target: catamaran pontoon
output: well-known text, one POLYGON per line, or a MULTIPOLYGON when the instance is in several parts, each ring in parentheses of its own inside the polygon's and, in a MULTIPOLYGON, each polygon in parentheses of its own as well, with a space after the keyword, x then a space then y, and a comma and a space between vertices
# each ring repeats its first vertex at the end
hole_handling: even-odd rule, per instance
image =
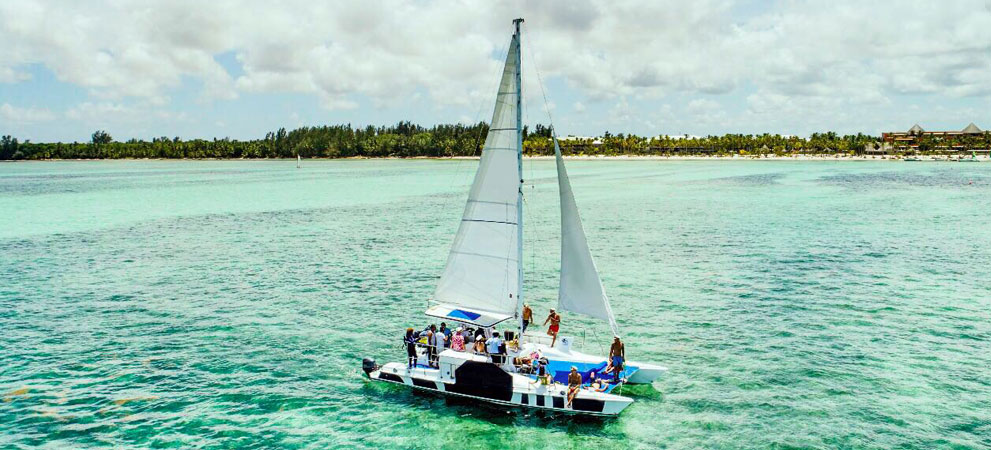
MULTIPOLYGON (((554 346, 537 342, 528 335, 522 335, 523 251, 523 201, 520 24, 523 20, 517 18, 496 100, 496 104, 477 170, 459 228, 433 299, 436 304, 427 309, 426 315, 489 330, 510 319, 516 319, 515 346, 509 346, 506 361, 498 364, 491 362, 488 356, 450 350, 440 351, 436 367, 395 362, 379 366, 367 358, 363 363, 363 371, 373 380, 400 384, 441 394, 471 398, 498 405, 534 408, 589 415, 617 415, 634 400, 609 393, 621 383, 650 383, 668 369, 657 365, 628 361, 619 375, 601 373, 607 365, 606 357, 586 354, 570 350, 570 338, 564 337, 554 346), (598 373, 609 382, 600 390, 582 389, 567 408, 567 378, 572 365, 578 368, 584 382, 590 381, 592 371, 598 373), (549 384, 537 383, 534 376, 521 373, 513 361, 515 357, 536 355, 546 359, 546 366, 554 381, 549 384)), ((607 321, 618 337, 617 325, 589 249, 556 137, 554 141, 561 203, 562 239, 559 308, 607 321)))

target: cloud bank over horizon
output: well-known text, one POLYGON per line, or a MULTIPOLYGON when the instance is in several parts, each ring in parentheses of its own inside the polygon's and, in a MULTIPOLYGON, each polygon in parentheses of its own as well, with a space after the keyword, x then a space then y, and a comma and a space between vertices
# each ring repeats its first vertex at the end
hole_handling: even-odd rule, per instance
POLYGON ((991 129, 991 2, 984 0, 939 2, 882 0, 877 2, 716 0, 688 2, 615 1, 493 2, 388 0, 360 2, 111 1, 99 2, 28 0, 0 4, 0 132, 38 141, 85 140, 94 129, 106 129, 119 139, 159 136, 255 138, 274 128, 333 123, 388 124, 404 120, 426 124, 488 120, 513 17, 524 16, 524 73, 528 123, 547 123, 550 109, 560 134, 591 135, 608 131, 643 134, 807 133, 829 130, 848 133, 906 129, 917 121, 928 129, 959 129, 971 122, 991 129), (545 107, 537 74, 538 70, 549 102, 545 107))

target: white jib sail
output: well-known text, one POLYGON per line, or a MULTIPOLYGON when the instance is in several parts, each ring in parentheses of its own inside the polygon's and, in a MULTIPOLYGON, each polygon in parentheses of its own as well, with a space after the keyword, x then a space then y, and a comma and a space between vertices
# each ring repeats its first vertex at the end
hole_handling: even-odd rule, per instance
POLYGON ((561 267, 558 305, 559 309, 573 312, 601 319, 608 322, 614 334, 618 336, 618 328, 609 302, 590 251, 559 146, 555 136, 554 142, 561 206, 561 267))
POLYGON ((518 93, 517 80, 519 43, 518 36, 514 35, 508 53, 492 119, 464 213, 444 270, 434 295, 434 301, 498 313, 516 314, 521 260, 518 254, 518 241, 520 221, 518 215, 521 184, 519 169, 520 142, 517 129, 518 125, 517 102, 518 93))

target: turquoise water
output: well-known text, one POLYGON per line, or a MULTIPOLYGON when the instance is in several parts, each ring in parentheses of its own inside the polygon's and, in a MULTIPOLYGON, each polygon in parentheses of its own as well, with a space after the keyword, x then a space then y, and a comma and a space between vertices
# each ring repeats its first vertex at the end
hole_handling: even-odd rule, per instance
MULTIPOLYGON (((297 171, 294 161, 127 161, 0 164, 0 448, 436 448, 987 449, 991 441, 991 164, 866 162, 718 161, 572 161, 568 165, 592 247, 632 358, 659 362, 671 368, 668 377, 625 393, 637 400, 619 419, 592 422, 520 412, 510 414, 364 382, 359 370, 361 357, 400 361, 399 333, 405 326, 425 323, 421 313, 439 275, 460 216, 475 161, 308 161, 297 171)), ((553 163, 527 162, 526 296, 541 316, 556 295, 557 218, 553 163)), ((606 326, 565 313, 564 333, 585 329, 588 350, 605 345, 606 326)))

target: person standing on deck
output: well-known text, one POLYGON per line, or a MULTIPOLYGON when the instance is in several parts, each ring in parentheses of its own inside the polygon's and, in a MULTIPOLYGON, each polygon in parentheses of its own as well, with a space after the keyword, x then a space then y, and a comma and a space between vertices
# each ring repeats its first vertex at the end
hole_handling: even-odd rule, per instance
POLYGON ((533 314, 532 310, 529 305, 525 303, 522 310, 522 335, 526 330, 529 324, 533 322, 533 314))
POLYGON ((610 360, 606 372, 612 371, 617 381, 624 367, 625 361, 625 346, 622 342, 619 336, 615 336, 614 341, 611 346, 609 356, 610 360))
POLYGON ((445 340, 443 334, 437 330, 436 325, 431 325, 430 330, 430 334, 428 334, 428 345, 430 358, 429 359, 431 367, 439 367, 437 363, 439 353, 441 348, 443 348, 445 340))
POLYGON ((555 346, 557 335, 558 335, 561 318, 560 314, 556 313, 555 309, 551 308, 548 316, 545 320, 544 324, 545 326, 548 322, 552 323, 548 329, 547 334, 553 337, 551 347, 555 346))
POLYGON ((455 332, 451 339, 450 349, 457 351, 465 351, 465 339, 463 335, 463 329, 459 327, 455 332))
POLYGON ((492 362, 498 365, 503 363, 503 357, 501 352, 500 347, 503 341, 500 338, 498 332, 494 332, 493 337, 487 340, 486 343, 487 352, 491 355, 492 362))
POLYGON ((443 335, 444 341, 444 348, 450 347, 450 340, 452 333, 450 329, 446 327, 446 323, 442 322, 439 331, 443 335))
POLYGON ((417 360, 416 344, 418 339, 414 332, 413 328, 406 328, 406 333, 403 344, 406 347, 408 359, 408 368, 412 368, 416 366, 417 360))

